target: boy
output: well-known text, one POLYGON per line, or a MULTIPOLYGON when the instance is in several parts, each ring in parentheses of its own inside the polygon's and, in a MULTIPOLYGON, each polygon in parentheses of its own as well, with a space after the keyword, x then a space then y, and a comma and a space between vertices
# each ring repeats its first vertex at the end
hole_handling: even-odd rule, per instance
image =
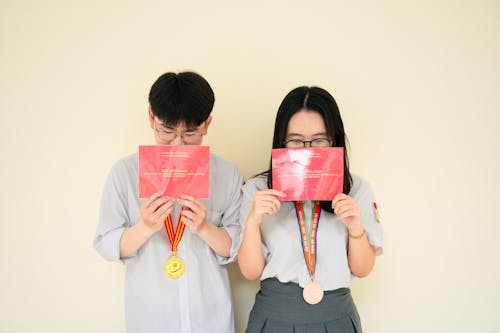
MULTIPOLYGON (((229 280, 226 264, 236 260, 238 238, 241 232, 238 220, 243 177, 235 165, 211 153, 210 166, 209 199, 200 199, 185 195, 176 201, 157 192, 148 199, 138 199, 138 154, 136 153, 119 160, 110 171, 102 196, 99 222, 93 246, 107 260, 120 262, 126 265, 126 278, 125 293, 127 333, 182 332, 235 332, 229 280), (183 274, 177 278, 168 277, 164 271, 165 261, 171 257, 172 246, 167 235, 164 221, 170 214, 174 230, 181 215, 186 228, 178 247, 178 254, 186 268, 183 274)), ((211 114, 215 98, 212 89, 206 80, 195 72, 163 73, 152 86, 149 96, 149 119, 156 143, 162 145, 201 145, 212 119, 211 114)))

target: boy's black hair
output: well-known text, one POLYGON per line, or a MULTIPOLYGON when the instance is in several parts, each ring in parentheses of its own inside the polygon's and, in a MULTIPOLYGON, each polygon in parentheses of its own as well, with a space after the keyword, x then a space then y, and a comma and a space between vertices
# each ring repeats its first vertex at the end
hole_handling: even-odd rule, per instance
POLYGON ((152 86, 149 95, 149 101, 153 115, 159 119, 164 125, 174 127, 181 123, 185 124, 186 128, 193 128, 197 127, 207 120, 212 111, 215 100, 213 91, 208 82, 199 74, 192 72, 187 72, 175 73, 169 72, 160 76, 152 86))

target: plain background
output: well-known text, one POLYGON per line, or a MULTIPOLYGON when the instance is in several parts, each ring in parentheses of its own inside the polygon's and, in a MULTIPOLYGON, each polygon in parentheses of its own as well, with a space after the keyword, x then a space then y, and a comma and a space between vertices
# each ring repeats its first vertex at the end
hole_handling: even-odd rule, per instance
MULTIPOLYGON (((375 190, 385 232, 385 254, 378 259, 371 276, 353 283, 352 289, 366 332, 500 332, 499 206, 500 40, 500 4, 499 0, 441 1, 246 1, 24 1, 0 0, 0 179, 0 332, 124 332, 123 295, 124 267, 101 260, 92 247, 102 186, 110 167, 119 158, 137 150, 137 145, 154 143, 147 117, 147 94, 152 83, 165 71, 195 70, 207 78, 217 94, 212 126, 205 141, 215 152, 235 162, 247 177, 263 170, 268 164, 274 118, 279 104, 288 91, 300 85, 318 85, 330 91, 338 101, 350 141, 352 170, 368 179, 375 190)), ((243 331, 258 283, 244 281, 235 265, 230 266, 238 332, 243 331)))

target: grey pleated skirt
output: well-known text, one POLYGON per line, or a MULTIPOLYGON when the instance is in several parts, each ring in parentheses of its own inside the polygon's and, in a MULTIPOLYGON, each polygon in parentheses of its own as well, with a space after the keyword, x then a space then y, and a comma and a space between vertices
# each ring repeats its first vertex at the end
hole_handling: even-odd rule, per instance
POLYGON ((326 291, 322 301, 315 305, 310 305, 303 300, 301 287, 294 283, 282 283, 273 278, 261 281, 261 290, 257 293, 254 305, 250 313, 249 320, 246 333, 320 333, 361 333, 362 329, 358 313, 348 288, 342 288, 332 291, 326 291))

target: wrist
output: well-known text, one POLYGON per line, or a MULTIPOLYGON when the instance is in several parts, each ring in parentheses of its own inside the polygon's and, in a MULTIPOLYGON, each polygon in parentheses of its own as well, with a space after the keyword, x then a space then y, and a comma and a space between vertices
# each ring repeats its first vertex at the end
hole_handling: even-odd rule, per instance
POLYGON ((364 236, 365 232, 365 230, 364 226, 360 223, 357 224, 352 226, 349 226, 348 229, 348 234, 349 238, 354 239, 358 239, 364 236))
POLYGON ((209 228, 211 224, 212 223, 208 223, 205 219, 199 226, 198 228, 194 229, 190 229, 193 234, 195 234, 203 239, 205 239, 206 234, 209 232, 209 228))
POLYGON ((347 224, 347 229, 348 227, 349 232, 354 233, 358 233, 363 231, 364 227, 360 220, 356 220, 349 224, 347 224))
POLYGON ((261 223, 264 217, 257 214, 250 214, 247 219, 246 224, 249 225, 259 226, 261 223))
POLYGON ((137 227, 144 238, 150 238, 153 234, 157 232, 159 230, 156 230, 144 222, 144 220, 140 220, 138 224, 137 222, 137 227))
POLYGON ((346 228, 350 231, 348 232, 354 233, 361 232, 364 228, 364 227, 360 220, 357 220, 345 225, 348 227, 346 228))

